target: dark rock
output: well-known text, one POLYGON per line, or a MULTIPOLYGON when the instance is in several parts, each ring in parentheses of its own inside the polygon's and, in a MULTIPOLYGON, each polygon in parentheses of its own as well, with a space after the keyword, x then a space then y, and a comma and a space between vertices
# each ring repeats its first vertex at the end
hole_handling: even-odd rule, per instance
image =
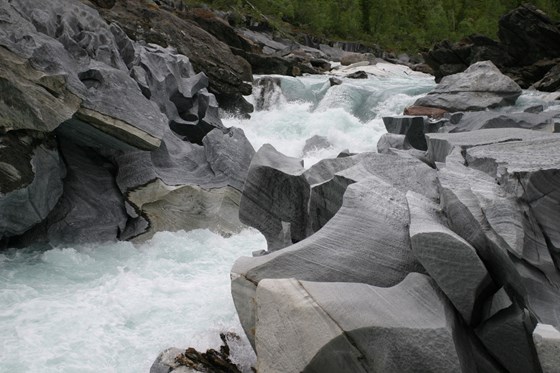
POLYGON ((162 352, 154 362, 150 369, 150 373, 195 372, 220 373, 241 373, 238 367, 230 361, 230 348, 228 343, 233 339, 240 339, 237 335, 230 333, 226 334, 220 333, 223 344, 218 351, 210 349, 202 353, 193 348, 182 350, 175 348, 170 348, 162 352))
POLYGON ((271 145, 265 144, 256 154, 251 163, 241 199, 239 215, 241 222, 256 228, 265 236, 269 250, 277 250, 306 238, 307 216, 306 206, 309 199, 309 186, 304 176, 303 162, 298 159, 285 156, 277 152, 271 145))
POLYGON ((362 70, 349 74, 345 76, 346 78, 355 79, 366 79, 368 78, 368 74, 364 71, 360 71, 362 70))
POLYGON ((57 149, 54 136, 38 133, 22 131, 14 131, 0 137, 0 239, 21 234, 45 219, 57 203, 63 192, 63 179, 66 174, 65 167, 57 149))
POLYGON ((426 151, 428 148, 425 137, 426 133, 438 132, 441 127, 446 124, 446 121, 432 122, 423 117, 417 116, 401 116, 397 117, 383 117, 384 124, 388 132, 394 134, 405 134, 405 148, 409 148, 411 147, 415 149, 426 151))
POLYGON ((336 85, 340 85, 344 82, 342 80, 336 77, 330 77, 329 80, 330 85, 332 86, 336 85))
POLYGON ((525 113, 531 113, 535 114, 542 113, 544 110, 544 106, 542 105, 534 105, 536 106, 532 106, 524 110, 525 113))
POLYGON ((512 56, 518 65, 529 65, 543 58, 553 58, 560 57, 560 30, 556 24, 541 11, 533 5, 529 4, 524 4, 500 17, 498 35, 508 54, 512 56))
POLYGON ((541 91, 550 92, 556 91, 560 90, 560 64, 557 65, 550 69, 542 79, 534 84, 534 88, 541 91))

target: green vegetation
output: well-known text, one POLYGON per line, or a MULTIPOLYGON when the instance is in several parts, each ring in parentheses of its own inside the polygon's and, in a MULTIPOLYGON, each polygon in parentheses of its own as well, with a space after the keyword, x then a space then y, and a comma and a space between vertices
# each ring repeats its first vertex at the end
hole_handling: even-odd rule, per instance
POLYGON ((499 16, 525 2, 531 2, 555 19, 560 15, 560 0, 536 0, 532 1, 514 0, 207 0, 203 1, 212 7, 265 18, 279 30, 294 26, 304 32, 333 39, 359 41, 378 44, 384 48, 399 51, 414 51, 431 46, 435 42, 445 39, 454 41, 472 33, 480 33, 496 39, 499 16))

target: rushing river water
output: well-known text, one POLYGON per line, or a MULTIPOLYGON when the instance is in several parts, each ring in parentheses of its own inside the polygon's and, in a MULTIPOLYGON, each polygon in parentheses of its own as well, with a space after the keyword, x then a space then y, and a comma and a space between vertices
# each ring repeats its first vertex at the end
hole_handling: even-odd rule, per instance
MULTIPOLYGON (((265 239, 257 232, 249 229, 228 239, 201 229, 193 232, 159 233, 151 240, 136 247, 127 242, 60 247, 11 250, 0 254, 0 372, 12 373, 29 372, 45 373, 54 372, 104 372, 133 373, 146 372, 161 350, 171 346, 203 349, 220 346, 219 331, 231 331, 243 335, 230 295, 229 271, 236 258, 266 247, 265 239)), ((343 84, 331 87, 326 76, 313 76, 301 78, 281 78, 281 87, 266 94, 266 110, 255 112, 249 120, 230 118, 224 120, 226 125, 242 127, 256 149, 269 142, 286 155, 301 157, 306 139, 316 135, 324 135, 332 146, 304 154, 307 167, 324 157, 332 157, 346 149, 352 152, 375 151, 378 138, 385 132, 381 116, 402 114, 403 108, 434 87, 433 77, 398 69, 362 80, 343 79, 343 84)), ((244 338, 234 355, 247 372, 255 357, 244 338)), ((532 101, 528 93, 524 103, 532 101)))

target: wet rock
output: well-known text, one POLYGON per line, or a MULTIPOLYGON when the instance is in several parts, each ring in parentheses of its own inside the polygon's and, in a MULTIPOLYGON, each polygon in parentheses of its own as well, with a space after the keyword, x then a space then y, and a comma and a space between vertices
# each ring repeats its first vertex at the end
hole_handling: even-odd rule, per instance
POLYGON ((303 154, 306 154, 312 151, 320 150, 322 149, 326 149, 332 146, 331 144, 326 137, 319 135, 314 135, 314 136, 306 140, 306 142, 303 149, 303 154))
POLYGON ((460 111, 478 111, 502 106, 513 105, 521 93, 521 88, 512 80, 508 77, 504 75, 489 61, 474 63, 466 70, 462 73, 446 76, 434 90, 427 95, 417 100, 413 105, 441 108, 451 112, 460 111))
POLYGON ((543 78, 539 81, 534 84, 534 88, 540 91, 551 92, 560 90, 560 64, 557 64, 556 66, 549 70, 543 78))
POLYGON ((351 79, 366 79, 368 78, 368 74, 364 71, 360 71, 362 70, 349 74, 344 77, 351 79))
POLYGON ((267 240, 269 250, 275 250, 299 241, 306 237, 307 213, 305 207, 309 198, 309 186, 304 176, 303 162, 298 159, 285 156, 277 152, 271 145, 265 144, 256 154, 251 162, 241 201, 239 215, 241 221, 260 230, 267 240))
POLYGON ((432 280, 422 274, 410 274, 398 285, 388 288, 381 288, 357 283, 328 283, 299 281, 294 279, 264 280, 259 283, 256 300, 258 319, 256 330, 257 369, 264 371, 303 372, 338 372, 345 371, 362 372, 393 371, 397 372, 428 371, 455 372, 473 367, 462 366, 463 354, 468 355, 469 351, 454 344, 455 338, 462 333, 445 298, 439 293, 432 280))

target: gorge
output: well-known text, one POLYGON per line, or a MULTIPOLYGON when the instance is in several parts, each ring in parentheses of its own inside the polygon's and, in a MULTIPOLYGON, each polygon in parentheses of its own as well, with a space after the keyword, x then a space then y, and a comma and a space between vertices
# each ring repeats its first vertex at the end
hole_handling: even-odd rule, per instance
POLYGON ((170 346, 218 350, 221 333, 228 333, 232 361, 244 372, 304 372, 376 371, 553 372, 558 368, 560 287, 557 219, 560 106, 557 93, 523 90, 488 61, 472 64, 463 74, 445 76, 437 86, 432 76, 361 54, 344 55, 360 59, 348 67, 327 59, 324 51, 299 45, 280 58, 283 43, 259 36, 261 42, 280 49, 268 55, 230 47, 174 12, 132 2, 49 0, 47 8, 32 0, 13 0, 0 2, 0 301, 0 371, 183 372, 174 356, 157 355, 170 346), (284 75, 249 73, 274 61, 284 75), (175 46, 168 46, 182 32, 186 36, 175 46), (308 68, 319 74, 298 76, 308 68))

